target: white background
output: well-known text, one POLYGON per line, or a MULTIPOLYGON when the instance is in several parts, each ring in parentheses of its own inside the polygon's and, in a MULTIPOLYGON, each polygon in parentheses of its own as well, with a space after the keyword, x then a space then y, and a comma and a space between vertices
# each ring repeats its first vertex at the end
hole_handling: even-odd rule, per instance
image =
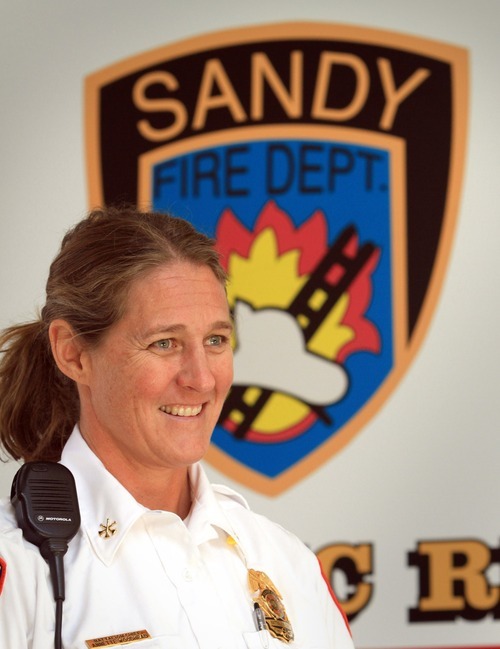
MULTIPOLYGON (((0 0, 0 328, 32 317, 37 306, 42 306, 48 266, 66 229, 82 217, 88 207, 83 145, 83 80, 86 75, 126 57, 194 35, 245 25, 293 20, 315 20, 394 30, 463 46, 470 50, 471 70, 469 140, 460 213, 445 282, 428 334, 408 372, 380 411, 340 454, 280 497, 270 499, 230 481, 208 466, 211 479, 236 487, 258 509, 296 532, 314 549, 335 542, 375 544, 375 593, 371 604, 351 626, 357 647, 445 646, 486 645, 500 642, 500 620, 407 625, 407 610, 417 603, 417 570, 407 565, 407 555, 420 539, 478 539, 495 548, 500 538, 500 431, 498 426, 500 349, 499 261, 500 231, 499 195, 500 148, 499 126, 500 2, 489 0, 308 0, 196 1, 147 0, 0 0)), ((15 465, 0 465, 0 492, 7 495, 15 465)), ((499 585, 499 568, 494 566, 489 574, 492 584, 499 585)))

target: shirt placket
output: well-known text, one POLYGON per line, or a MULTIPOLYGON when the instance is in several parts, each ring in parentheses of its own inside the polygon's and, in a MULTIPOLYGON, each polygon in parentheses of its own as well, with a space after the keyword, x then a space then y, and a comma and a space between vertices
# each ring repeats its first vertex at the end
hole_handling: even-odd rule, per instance
POLYGON ((233 625, 230 602, 222 601, 218 586, 205 568, 201 554, 189 531, 180 519, 174 523, 170 522, 166 532, 162 513, 155 516, 147 515, 145 524, 166 575, 174 587, 183 613, 180 617, 178 633, 183 639, 192 638, 191 646, 201 649, 237 649, 244 646, 241 634, 239 639, 233 625))

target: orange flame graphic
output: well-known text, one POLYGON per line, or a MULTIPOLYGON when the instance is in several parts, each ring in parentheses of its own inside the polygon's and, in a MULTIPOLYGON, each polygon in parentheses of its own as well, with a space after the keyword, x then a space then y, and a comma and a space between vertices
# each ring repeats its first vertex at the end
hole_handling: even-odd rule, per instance
MULTIPOLYGON (((274 201, 269 201, 258 216, 253 232, 244 226, 229 208, 221 214, 217 229, 217 246, 223 264, 230 277, 228 296, 232 308, 238 299, 246 301, 256 308, 272 307, 286 309, 328 249, 328 226, 324 215, 319 209, 300 226, 296 227, 287 213, 278 207, 274 201)), ((380 338, 377 328, 364 316, 371 300, 372 286, 371 276, 377 266, 379 254, 377 250, 328 317, 321 328, 308 345, 309 350, 338 362, 344 362, 349 355, 358 351, 377 353, 380 349, 380 338)), ((357 237, 349 245, 347 253, 355 255, 358 246, 357 237)))

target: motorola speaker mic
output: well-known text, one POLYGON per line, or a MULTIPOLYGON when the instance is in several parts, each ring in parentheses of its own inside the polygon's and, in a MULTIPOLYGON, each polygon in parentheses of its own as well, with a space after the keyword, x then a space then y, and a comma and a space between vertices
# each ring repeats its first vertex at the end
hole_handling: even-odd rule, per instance
POLYGON ((40 547, 43 554, 46 543, 49 539, 60 539, 69 542, 76 534, 80 526, 80 515, 74 479, 70 471, 63 465, 53 462, 28 462, 21 467, 14 478, 11 493, 11 501, 14 506, 19 527, 23 530, 24 537, 30 542, 40 547))
POLYGON ((38 546, 43 557, 49 564, 56 606, 55 649, 61 649, 62 610, 62 604, 65 598, 64 566, 63 559, 68 547, 68 543, 76 534, 80 526, 80 515, 74 478, 70 471, 63 465, 53 462, 27 462, 19 469, 14 478, 11 491, 11 502, 14 508, 18 524, 26 540, 38 546))

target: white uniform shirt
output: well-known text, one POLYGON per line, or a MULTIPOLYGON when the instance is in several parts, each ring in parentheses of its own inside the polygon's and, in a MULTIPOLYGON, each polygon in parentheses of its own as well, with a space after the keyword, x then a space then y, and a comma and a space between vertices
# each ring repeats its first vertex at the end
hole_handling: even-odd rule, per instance
MULTIPOLYGON (((151 637, 130 645, 136 649, 261 649, 267 645, 270 649, 353 649, 348 628, 321 575, 317 559, 295 536, 265 518, 250 511, 243 498, 226 487, 210 485, 200 465, 193 466, 190 473, 194 506, 185 522, 171 512, 147 510, 108 472, 86 444, 76 428, 65 447, 61 462, 71 470, 76 482, 82 523, 65 556, 66 593, 62 636, 64 649, 87 649, 86 641, 146 630, 151 637), (248 567, 266 573, 280 593, 295 636, 294 642, 287 645, 264 632, 257 632, 252 614, 253 606, 248 580, 248 567), (117 531, 107 538, 98 533, 111 524, 117 531)), ((0 602, 0 648, 5 649, 51 649, 54 645, 55 603, 47 564, 36 547, 23 539, 10 504, 5 501, 0 509, 0 555, 7 566, 0 602)))

